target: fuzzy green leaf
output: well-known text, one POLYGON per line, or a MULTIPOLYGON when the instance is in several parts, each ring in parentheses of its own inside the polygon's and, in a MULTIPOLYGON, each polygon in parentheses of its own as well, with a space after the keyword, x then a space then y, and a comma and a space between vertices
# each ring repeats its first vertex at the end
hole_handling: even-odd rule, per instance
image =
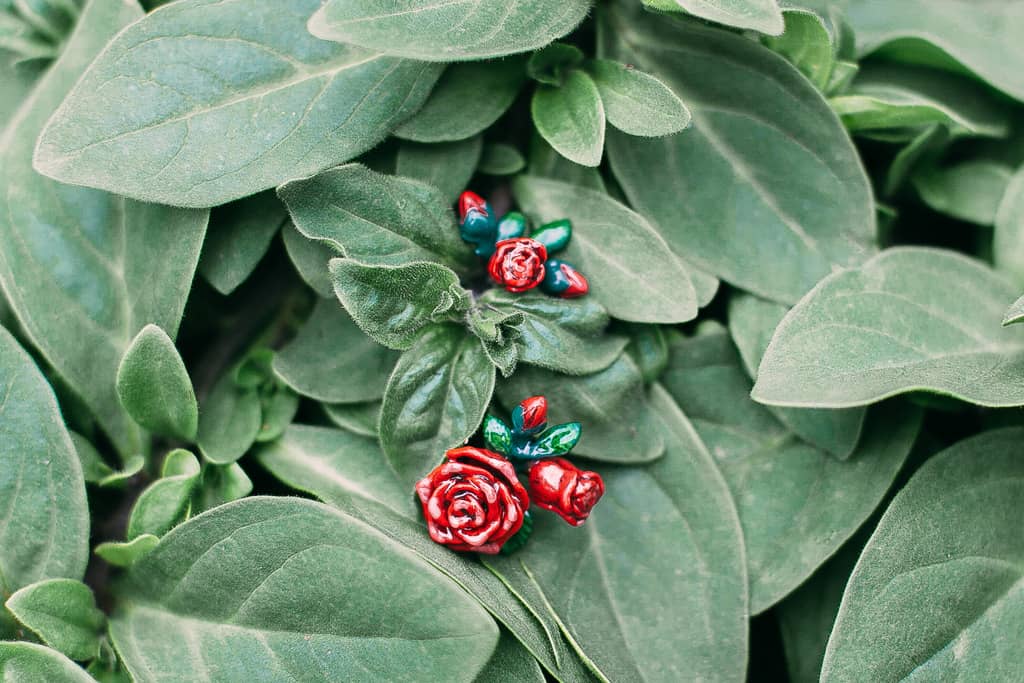
POLYGON ((476 136, 463 140, 444 143, 428 144, 405 142, 400 145, 397 156, 396 174, 419 180, 438 189, 445 200, 449 203, 454 203, 469 183, 481 156, 483 140, 481 136, 476 136))
POLYGON ((767 37, 763 39, 764 44, 787 59, 811 80, 819 90, 826 91, 836 58, 836 51, 829 31, 823 19, 813 12, 797 9, 787 9, 783 11, 784 31, 778 37, 767 37))
POLYGON ((1012 177, 1000 202, 995 219, 995 229, 993 241, 994 262, 999 270, 1005 272, 1019 286, 1024 286, 1024 166, 1021 166, 1012 177))
POLYGON ((377 438, 378 432, 378 427, 381 405, 381 401, 363 403, 347 404, 324 404, 323 408, 331 422, 343 429, 358 435, 377 438))
POLYGON ((125 352, 117 371, 116 385, 121 404, 136 423, 154 433, 187 441, 195 439, 198 426, 198 406, 190 378, 173 342, 160 327, 150 324, 141 330, 125 352))
POLYGON ((681 131, 690 124, 690 113, 683 101, 666 85, 656 77, 612 60, 597 59, 588 65, 588 70, 598 89, 608 121, 611 125, 628 134, 649 137, 668 135, 681 131))
POLYGON ((254 389, 244 389, 236 385, 231 372, 227 372, 219 379, 201 405, 197 443, 202 456, 211 463, 223 465, 234 462, 244 455, 255 441, 261 426, 262 411, 258 392, 254 389))
POLYGON ((520 152, 513 146, 501 143, 495 143, 484 145, 477 171, 484 174, 500 176, 505 175, 512 175, 522 170, 525 166, 525 160, 520 152))
POLYGON ((119 567, 129 567, 150 552, 159 542, 159 537, 151 534, 141 534, 130 541, 122 542, 107 542, 99 544, 94 553, 110 564, 119 567))
POLYGON ((546 679, 535 657, 522 645, 506 631, 502 630, 497 648, 486 666, 478 675, 475 683, 545 683, 546 679))
POLYGON ((176 449, 168 454, 164 462, 162 476, 147 487, 135 502, 128 523, 126 535, 129 540, 133 540, 142 535, 147 534, 161 536, 186 518, 190 511, 190 499, 193 491, 199 481, 200 463, 193 454, 183 449, 176 449))
POLYGON ((202 251, 198 269, 204 278, 219 292, 226 295, 231 293, 251 275, 269 248, 274 237, 287 218, 287 212, 273 191, 267 191, 214 209, 211 215, 210 226, 202 251))
POLYGON ((572 70, 566 74, 562 85, 556 86, 540 84, 535 90, 531 104, 531 113, 535 127, 547 142, 564 157, 583 166, 594 167, 599 165, 603 154, 605 131, 605 110, 598 90, 592 78, 581 70, 572 70))
POLYGON ((35 683, 96 683, 94 679, 72 661, 57 651, 44 646, 26 642, 0 642, 0 669, 8 680, 35 683))
POLYGON ((106 624, 105 614, 98 609, 91 589, 79 581, 68 579, 49 579, 20 588, 6 602, 6 607, 28 628, 40 637, 44 643, 72 659, 79 660, 88 660, 97 656, 100 644, 100 636, 106 624))
MULTIPOLYGON (((252 492, 253 486, 252 482, 237 462, 226 466, 207 465, 202 471, 201 479, 192 497, 193 512, 197 514, 226 503, 246 497, 252 492)), ((284 425, 281 430, 282 435, 286 429, 288 425, 284 425)))
POLYGON ((990 161, 973 160, 942 168, 929 168, 913 175, 910 180, 924 202, 932 209, 959 219, 982 225, 991 226, 995 221, 998 208, 1012 176, 1012 170, 1004 165, 990 161))
POLYGON ((644 4, 661 11, 684 11, 704 19, 729 26, 754 30, 771 35, 778 35, 784 31, 783 15, 776 0, 643 0, 644 4))
POLYGON ((304 282, 321 298, 334 299, 334 295, 328 267, 330 259, 341 254, 340 250, 331 246, 326 242, 305 237, 290 221, 282 230, 282 239, 290 260, 304 282))

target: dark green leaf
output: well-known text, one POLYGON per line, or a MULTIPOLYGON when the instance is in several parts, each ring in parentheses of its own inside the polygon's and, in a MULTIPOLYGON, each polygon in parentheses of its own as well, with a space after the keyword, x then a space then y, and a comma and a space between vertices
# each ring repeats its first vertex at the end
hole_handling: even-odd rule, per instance
POLYGON ((262 411, 258 392, 254 389, 244 389, 236 385, 231 372, 227 372, 219 379, 201 405, 197 444, 204 458, 212 463, 222 465, 234 462, 247 452, 254 442, 262 424, 262 411))
POLYGON ((911 178, 912 183, 924 202, 933 209, 958 219, 982 225, 993 225, 998 208, 1012 176, 1012 170, 998 163, 980 160, 973 160, 942 168, 932 167, 915 174, 911 178))
POLYGON ((331 258, 338 256, 341 252, 322 241, 305 237, 290 221, 282 230, 282 236, 289 258, 302 279, 318 295, 322 298, 334 299, 334 295, 328 267, 328 263, 331 258))
POLYGON ((293 420, 299 408, 300 399, 298 395, 282 384, 274 383, 271 389, 260 392, 261 415, 260 428, 256 436, 256 442, 264 442, 276 439, 293 420))
POLYGON ((628 134, 649 137, 668 135, 679 132, 690 124, 690 113, 686 106, 670 88, 653 76, 626 65, 611 60, 597 59, 587 66, 600 94, 609 124, 628 134))
POLYGON ((195 439, 198 426, 198 406, 190 378, 173 342, 161 328, 151 324, 145 326, 136 336, 124 353, 117 371, 116 384, 118 395, 123 407, 136 423, 154 433, 187 441, 195 439))
POLYGON ((477 171, 484 174, 501 176, 506 175, 512 175, 522 170, 525 166, 525 160, 518 150, 513 146, 501 143, 484 144, 477 171))
POLYGON ((168 454, 163 464, 162 477, 151 484, 144 490, 135 503, 129 519, 126 535, 132 541, 143 534, 161 536, 189 516, 190 508, 190 500, 193 490, 199 482, 200 468, 199 462, 193 454, 183 449, 176 449, 168 454))
POLYGON ((381 406, 380 400, 366 403, 348 404, 325 404, 323 407, 329 419, 336 425, 355 434, 376 438, 378 434, 378 425, 381 406))
POLYGON ((19 621, 36 634, 46 644, 74 660, 88 660, 98 656, 100 637, 106 622, 105 615, 98 609, 91 589, 79 581, 68 579, 48 579, 23 587, 7 599, 5 606, 17 617, 19 621))
POLYGON ((203 247, 198 269, 205 279, 220 293, 228 295, 250 276, 270 246, 271 241, 287 218, 287 212, 273 191, 267 191, 216 209, 211 214, 211 225, 203 247))
POLYGON ((584 60, 584 54, 579 48, 572 44, 555 42, 548 45, 532 54, 528 60, 526 69, 529 77, 541 83, 550 85, 559 86, 563 83, 566 70, 580 65, 584 60))
POLYGON ((784 31, 778 37, 767 37, 763 39, 764 44, 787 59, 811 80, 820 91, 827 91, 836 57, 831 35, 823 19, 813 12, 797 9, 787 9, 783 11, 784 31))
POLYGON ((581 435, 581 425, 577 422, 556 425, 544 431, 533 445, 532 455, 538 457, 559 456, 567 454, 575 447, 581 435))
POLYGON ((491 659, 477 677, 476 683, 544 683, 546 679, 535 657, 511 635, 507 631, 502 630, 498 645, 491 659))
POLYGON ((419 180, 439 189, 446 202, 454 203, 469 182, 478 164, 482 150, 482 136, 475 136, 461 141, 432 144, 405 142, 400 145, 397 157, 396 173, 419 180))
POLYGON ((584 166, 597 167, 602 159, 605 131, 605 112, 599 92, 593 80, 583 71, 573 70, 568 72, 560 86, 538 85, 532 98, 531 111, 534 124, 537 130, 552 147, 568 159, 584 166))

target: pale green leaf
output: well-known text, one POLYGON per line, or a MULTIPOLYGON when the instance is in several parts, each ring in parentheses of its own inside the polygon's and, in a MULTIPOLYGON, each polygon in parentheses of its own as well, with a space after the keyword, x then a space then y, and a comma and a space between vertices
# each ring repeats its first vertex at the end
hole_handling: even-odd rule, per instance
POLYGON ((274 237, 287 218, 286 210, 272 191, 267 191, 217 208, 211 213, 210 226, 202 251, 198 268, 203 277, 221 294, 230 294, 251 275, 269 248, 274 237))
POLYGON ((141 534, 130 541, 122 542, 107 542, 99 544, 94 553, 110 564, 119 567, 128 567, 149 553, 159 542, 159 538, 151 534, 141 534))
POLYGON ((532 119, 537 131, 559 154, 580 165, 594 167, 599 165, 603 154, 605 131, 605 111, 600 94, 592 78, 581 70, 572 70, 567 73, 561 85, 557 86, 539 84, 534 92, 531 103, 532 119))
POLYGON ((141 200, 196 207, 218 205, 346 161, 374 146, 422 104, 441 71, 441 66, 393 58, 352 46, 317 40, 306 31, 305 21, 320 5, 319 0, 229 0, 213 3, 203 0, 183 0, 163 6, 120 34, 94 62, 47 125, 36 152, 36 168, 61 181, 105 189, 141 200))
POLYGON ((680 98, 665 84, 653 76, 612 60, 597 59, 590 63, 587 69, 599 91, 608 123, 628 134, 648 137, 668 135, 679 132, 690 124, 690 112, 680 98))
POLYGON ((941 168, 935 167, 922 170, 911 177, 911 181, 923 201, 932 209, 959 219, 986 226, 993 225, 1001 201, 1012 176, 1012 170, 998 163, 976 159, 941 168))
POLYGON ((231 372, 226 372, 217 382, 201 403, 197 444, 203 457, 210 462, 222 465, 234 462, 244 455, 255 441, 262 422, 262 410, 257 390, 239 387, 235 382, 231 372))
POLYGON ((334 295, 328 268, 328 263, 330 259, 339 255, 341 251, 332 247, 326 242, 305 237, 290 221, 282 230, 282 239, 290 260, 304 282, 321 298, 333 299, 334 295))
POLYGON ((783 32, 784 28, 783 16, 776 0, 643 0, 644 4, 662 11, 685 11, 698 17, 721 24, 754 30, 771 35, 777 35, 783 32))
POLYGON ((72 659, 85 661, 96 657, 99 650, 100 636, 105 626, 106 620, 104 613, 98 609, 91 589, 80 581, 69 579, 49 579, 22 587, 7 599, 5 606, 28 628, 40 637, 44 643, 72 659))
MULTIPOLYGON (((197 514, 229 502, 243 498, 251 493, 253 488, 252 481, 237 462, 226 466, 206 465, 202 470, 201 479, 193 493, 192 499, 193 513, 197 514)), ((286 429, 288 425, 284 425, 281 430, 282 435, 286 429)))
POLYGON ((769 48, 785 57, 805 75, 821 91, 827 91, 836 57, 836 49, 833 45, 832 37, 823 19, 816 14, 805 10, 787 8, 783 11, 784 31, 778 37, 767 37, 762 40, 769 48))
POLYGON ((994 261, 997 269, 1004 272, 1019 285, 1024 285, 1024 165, 1015 172, 1008 185, 996 213, 993 246, 994 261))
POLYGON ((5 680, 22 683, 95 683, 94 679, 72 661, 55 650, 37 644, 25 642, 0 642, 0 671, 4 674, 5 680))
POLYGON ((443 143, 427 144, 412 142, 404 142, 399 146, 396 165, 396 174, 422 181, 438 189, 445 200, 453 204, 468 184, 481 157, 483 141, 480 135, 463 140, 443 143))
POLYGON ((123 407, 136 423, 154 433, 187 441, 194 440, 198 427, 198 408, 192 384, 184 364, 173 342, 161 328, 151 324, 144 327, 132 341, 121 360, 117 371, 116 384, 118 395, 123 407))
POLYGON ((163 464, 162 477, 150 484, 140 495, 133 506, 126 533, 128 539, 133 540, 142 535, 150 535, 161 536, 186 518, 190 511, 190 499, 193 491, 199 481, 200 463, 193 454, 183 449, 176 449, 168 454, 163 464))
POLYGON ((1003 318, 1002 325, 1004 326, 1024 321, 1024 295, 1015 301, 1006 311, 1003 318))

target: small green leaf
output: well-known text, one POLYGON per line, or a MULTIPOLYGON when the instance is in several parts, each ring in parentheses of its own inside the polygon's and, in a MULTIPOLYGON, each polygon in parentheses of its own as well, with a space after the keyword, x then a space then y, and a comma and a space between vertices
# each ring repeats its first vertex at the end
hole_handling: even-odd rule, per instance
POLYGON ((1005 326, 1024 321, 1024 295, 1015 301, 1007 310, 1003 318, 1002 325, 1005 326))
POLYGON ((437 188, 447 202, 454 203, 468 184, 478 164, 482 152, 483 138, 478 135, 464 140, 442 143, 427 144, 412 142, 404 142, 399 146, 396 168, 397 174, 418 180, 437 188))
POLYGON ((561 86, 538 85, 532 98, 531 111, 535 127, 547 142, 564 157, 583 166, 594 167, 599 165, 603 154, 605 127, 605 112, 599 92, 591 77, 579 70, 568 71, 561 86))
POLYGON ((340 250, 333 247, 324 241, 306 237, 289 221, 282 230, 282 239, 290 260, 304 282, 321 298, 333 299, 334 295, 329 273, 328 264, 330 259, 341 254, 340 250))
POLYGON ((816 87, 823 92, 827 90, 836 58, 836 49, 833 45, 832 37, 823 19, 813 12, 800 9, 788 9, 783 10, 785 28, 781 35, 763 38, 764 45, 782 55, 807 76, 816 87))
POLYGON ((534 443, 531 453, 533 457, 561 456, 569 453, 576 445, 580 438, 582 431, 580 423, 573 422, 553 426, 544 431, 534 443))
POLYGON ((511 452, 511 433, 510 429, 506 423, 493 415, 487 415, 484 420, 482 431, 483 437, 486 442, 491 449, 506 456, 511 452))
POLYGON ((494 388, 495 367, 485 353, 479 340, 463 328, 450 325, 434 325, 425 330, 415 343, 399 360, 386 388, 380 416, 380 442, 388 461, 403 483, 411 488, 414 482, 427 473, 443 456, 446 450, 461 444, 475 432, 483 419, 494 388))
POLYGON ((297 413, 300 402, 300 397, 288 387, 275 382, 271 387, 260 392, 261 417, 260 428, 256 436, 255 442, 267 442, 278 438, 292 421, 297 413))
POLYGON ((570 221, 566 219, 562 219, 543 224, 530 234, 531 238, 539 242, 545 246, 550 255, 565 248, 568 244, 572 235, 572 226, 570 221))
POLYGON ((588 0, 561 0, 556 3, 526 4, 513 0, 460 0, 428 4, 415 0, 328 0, 309 20, 309 31, 317 37, 365 47, 414 59, 446 62, 493 57, 537 49, 570 32, 586 16, 591 4, 588 0))
POLYGON ((973 160, 942 168, 934 167, 925 169, 911 176, 911 182, 925 203, 933 209, 958 219, 986 226, 993 225, 999 206, 1012 176, 1012 170, 1002 164, 983 160, 973 160))
POLYGON ((476 170, 480 173, 498 176, 512 175, 522 170, 526 164, 525 160, 520 152, 513 146, 502 143, 489 143, 484 145, 479 163, 476 170))
POLYGON ((202 456, 211 463, 223 465, 236 461, 249 450, 259 433, 262 422, 262 411, 258 392, 254 389, 243 389, 236 384, 231 372, 226 372, 216 383, 201 405, 197 443, 202 456))
POLYGON ((997 269, 1004 272, 1013 279, 1018 286, 1024 286, 1024 166, 1021 166, 1012 177, 1000 202, 995 219, 995 228, 993 245, 994 261, 997 269))
POLYGON ((198 407, 191 380, 173 342, 160 327, 150 324, 141 330, 126 350, 117 371, 117 392, 122 405, 135 422, 146 429, 160 435, 191 441, 195 438, 198 427, 198 407))
POLYGON ((44 643, 72 659, 85 661, 96 657, 99 651, 100 637, 106 623, 105 614, 98 609, 91 589, 79 581, 68 579, 48 579, 21 588, 7 600, 5 606, 17 617, 19 621, 40 637, 44 643))
POLYGON ((106 462, 91 442, 81 435, 73 431, 68 431, 79 459, 85 482, 95 484, 114 473, 112 469, 106 462))
POLYGON ((129 567, 150 552, 159 542, 159 538, 151 534, 141 534, 130 541, 122 542, 107 542, 99 544, 94 553, 110 564, 119 567, 129 567))
POLYGON ((163 465, 162 477, 148 486, 135 502, 128 523, 126 534, 128 539, 132 540, 143 534, 161 536, 189 516, 190 508, 190 500, 193 490, 199 482, 200 466, 199 462, 193 454, 183 449, 176 449, 168 454, 163 465))
POLYGON ((591 61, 587 68, 596 85, 603 103, 608 123, 627 134, 648 137, 662 136, 679 132, 690 124, 691 115, 683 101, 664 83, 653 76, 621 63, 610 60, 599 59, 591 61))
POLYGON ((381 405, 380 401, 363 403, 349 404, 324 404, 323 408, 331 422, 345 430, 359 435, 376 438, 378 434, 378 427, 381 405))
POLYGON ((457 275, 445 266, 430 262, 413 262, 400 266, 372 266, 346 258, 337 258, 330 261, 329 266, 336 295, 359 327, 376 342, 393 349, 404 350, 412 346, 423 329, 433 323, 446 320, 466 309, 469 295, 461 286, 457 275))
POLYGON ((250 276, 268 250, 275 235, 287 219, 287 212, 273 191, 266 191, 238 201, 218 207, 212 211, 207 235, 203 246, 198 268, 203 277, 221 294, 230 294, 250 276))
POLYGON ((665 369, 668 363, 668 342, 665 328, 655 325, 629 324, 626 329, 629 335, 629 343, 627 347, 627 351, 639 369, 645 383, 651 383, 657 380, 665 369))
MULTIPOLYGON (((252 492, 253 485, 248 476, 238 463, 232 463, 226 466, 206 465, 202 470, 201 479, 192 497, 193 513, 198 514, 223 504, 243 498, 252 492)), ((282 429, 282 433, 289 426, 285 425, 282 429)))
POLYGON ((35 683, 96 683, 94 679, 72 661, 57 651, 44 646, 26 642, 0 642, 0 669, 8 680, 35 683))
POLYGON ((580 65, 584 59, 584 53, 577 47, 571 44, 555 42, 550 44, 535 52, 531 55, 527 63, 527 73, 529 77, 543 84, 558 86, 563 83, 566 70, 580 65))
POLYGON ((121 470, 113 471, 102 478, 97 482, 100 487, 122 488, 136 475, 141 472, 146 463, 146 458, 140 455, 135 455, 125 459, 121 470))

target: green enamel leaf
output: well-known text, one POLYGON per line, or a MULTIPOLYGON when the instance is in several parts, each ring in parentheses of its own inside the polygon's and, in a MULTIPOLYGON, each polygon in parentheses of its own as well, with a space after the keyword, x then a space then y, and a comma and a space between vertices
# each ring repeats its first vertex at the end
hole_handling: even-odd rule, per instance
POLYGON ((144 490, 135 503, 128 522, 126 536, 130 541, 144 534, 161 536, 188 516, 190 509, 190 499, 193 491, 199 481, 200 463, 193 454, 183 449, 176 449, 168 454, 163 464, 162 477, 151 484, 144 490))
POLYGON ((684 11, 704 19, 729 26, 750 29, 771 35, 778 35, 784 31, 783 15, 776 0, 643 0, 644 4, 661 11, 684 11))
POLYGON ((65 428, 53 392, 31 359, 6 330, 0 328, 0 426, 0 499, 4 513, 0 520, 0 590, 9 594, 28 584, 48 578, 82 578, 88 557, 89 517, 82 471, 73 443, 65 428))
POLYGON ((100 636, 106 624, 105 615, 98 609, 91 589, 79 581, 68 579, 49 579, 23 587, 6 600, 5 606, 17 617, 19 621, 36 634, 44 643, 72 659, 79 660, 88 660, 97 656, 100 644, 100 636))
POLYGON ((111 621, 112 640, 134 678, 145 679, 158 671, 159 680, 250 680, 291 678, 314 662, 324 677, 333 680, 397 680, 408 674, 411 658, 415 660, 417 678, 471 682, 490 657, 498 638, 497 627, 478 603, 406 548, 353 517, 318 503, 291 498, 256 497, 221 506, 180 526, 129 571, 122 608, 111 621))
POLYGON ((204 278, 221 294, 230 294, 250 276, 270 247, 272 240, 287 218, 287 211, 272 191, 267 191, 214 209, 211 214, 209 231, 203 246, 198 269, 204 278))
POLYGON ((150 552, 159 542, 159 537, 151 534, 141 534, 130 541, 122 542, 107 542, 99 544, 94 552, 105 561, 115 566, 122 567, 129 567, 150 552))
POLYGON ((514 191, 524 211, 536 220, 544 222, 568 218, 573 226, 573 237, 562 256, 586 277, 590 286, 589 296, 594 297, 613 317, 638 322, 684 322, 697 316, 697 297, 685 264, 671 252, 668 244, 646 219, 602 192, 552 180, 530 176, 520 176, 513 182, 514 191))
POLYGON ((411 261, 438 261, 463 273, 478 268, 478 261, 469 245, 462 241, 450 203, 436 188, 411 179, 380 174, 358 164, 349 164, 306 179, 291 181, 277 190, 287 205, 298 230, 308 238, 324 241, 347 257, 372 265, 403 265, 411 261))
POLYGON ((463 140, 444 143, 426 144, 411 142, 405 142, 400 145, 397 156, 396 174, 419 180, 438 189, 447 203, 454 203, 468 184, 478 164, 482 151, 483 140, 479 135, 463 140))
POLYGON ((441 459, 447 449, 460 445, 476 431, 483 419, 494 388, 495 367, 485 353, 478 339, 463 329, 452 325, 435 325, 425 330, 412 347, 401 356, 386 387, 380 417, 380 442, 390 464, 401 480, 411 488, 414 482, 429 472, 441 459))
POLYGON ((525 4, 512 0, 450 0, 425 4, 416 0, 328 0, 310 20, 309 27, 314 36, 362 46, 414 59, 445 62, 492 57, 529 51, 539 48, 568 33, 585 17, 590 8, 590 0, 565 0, 555 3, 525 4))
POLYGON ((198 426, 198 408, 194 391, 186 369, 172 341, 162 329, 152 323, 142 329, 125 352, 117 371, 116 388, 122 405, 135 422, 151 432, 188 441, 195 439, 198 426))
POLYGON ((589 64, 587 70, 592 77, 600 93, 608 123, 627 134, 649 137, 668 135, 679 132, 689 125, 691 118, 690 113, 683 101, 666 85, 655 77, 615 61, 599 59, 589 64))
POLYGON ((906 247, 887 250, 858 269, 840 272, 825 279, 790 312, 777 329, 761 363, 752 395, 756 401, 781 406, 835 408, 864 405, 908 391, 927 390, 984 406, 1015 406, 1024 404, 1024 388, 1019 380, 1024 364, 1024 340, 1015 328, 1000 328, 1007 302, 1019 295, 1015 287, 981 263, 952 252, 935 249, 906 247))
POLYGON ((373 341, 362 332, 336 300, 320 300, 310 317, 302 327, 294 340, 275 354, 273 365, 274 373, 298 393, 327 403, 359 403, 382 398, 387 378, 399 355, 373 341))
POLYGON ((115 375, 123 354, 137 333, 148 323, 156 324, 174 338, 192 280, 207 221, 207 213, 142 204, 109 194, 52 182, 33 171, 31 157, 40 130, 95 54, 122 27, 142 15, 135 3, 92 1, 86 7, 63 55, 42 79, 0 137, 0 285, 25 334, 66 384, 85 402, 123 457, 144 451, 139 430, 121 406, 115 386, 115 375))
POLYGON ((994 259, 997 269, 1004 272, 1019 285, 1024 285, 1024 165, 1016 171, 1011 179, 1000 202, 995 219, 995 228, 993 244, 994 259))
POLYGON ((354 47, 317 40, 305 30, 305 21, 320 5, 319 0, 295 0, 284 5, 274 0, 231 0, 214 4, 201 0, 185 0, 162 7, 117 36, 70 93, 41 136, 35 162, 40 171, 56 179, 112 191, 141 200, 196 207, 213 206, 337 165, 373 147, 422 104, 441 71, 439 66, 397 59, 354 47))
POLYGON ((57 651, 44 646, 26 642, 0 642, 0 669, 8 680, 47 683, 95 683, 94 679, 72 661, 57 651))
POLYGON ((983 433, 958 443, 928 460, 892 501, 864 549, 846 587, 822 666, 821 681, 860 679, 897 680, 916 675, 971 680, 1013 680, 1023 672, 1016 647, 1024 618, 1024 536, 1020 534, 1019 514, 1024 488, 1024 460, 1021 448, 1024 430, 1012 428, 983 433))
POLYGON ((924 202, 935 210, 959 219, 982 225, 994 225, 998 208, 1012 176, 1012 170, 1002 164, 980 160, 964 162, 943 168, 932 167, 913 174, 911 182, 924 202))
POLYGON ((584 71, 572 70, 566 74, 561 86, 540 85, 535 89, 531 104, 531 111, 534 124, 540 134, 559 154, 580 165, 591 167, 599 166, 603 153, 605 130, 605 110, 598 90, 593 80, 584 71))
POLYGON ((580 423, 574 422, 557 425, 545 430, 533 444, 532 455, 538 457, 559 456, 567 454, 575 447, 580 438, 582 430, 580 423))
POLYGON ((511 432, 509 427, 500 419, 491 415, 487 415, 484 420, 482 431, 482 435, 490 449, 507 456, 511 451, 511 432))
POLYGON ((876 227, 871 190, 857 153, 821 94, 786 60, 760 44, 731 33, 642 12, 635 2, 615 2, 600 16, 600 56, 632 65, 660 79, 688 105, 693 123, 684 133, 664 138, 638 138, 611 131, 607 140, 610 165, 632 207, 651 221, 671 250, 707 272, 763 297, 791 304, 837 266, 854 266, 873 253, 876 227), (810 196, 829 200, 807 201, 810 196))
POLYGON ((201 402, 201 406, 197 444, 204 459, 215 464, 228 464, 237 460, 246 453, 255 441, 261 426, 262 412, 258 391, 251 389, 243 389, 236 384, 231 372, 226 372, 216 383, 207 397, 201 402))
POLYGON ((336 295, 358 326, 376 342, 393 349, 404 350, 413 346, 422 329, 434 323, 443 321, 465 310, 469 293, 461 288, 457 275, 445 266, 430 262, 414 262, 401 266, 372 266, 347 259, 331 259, 329 266, 336 295))

